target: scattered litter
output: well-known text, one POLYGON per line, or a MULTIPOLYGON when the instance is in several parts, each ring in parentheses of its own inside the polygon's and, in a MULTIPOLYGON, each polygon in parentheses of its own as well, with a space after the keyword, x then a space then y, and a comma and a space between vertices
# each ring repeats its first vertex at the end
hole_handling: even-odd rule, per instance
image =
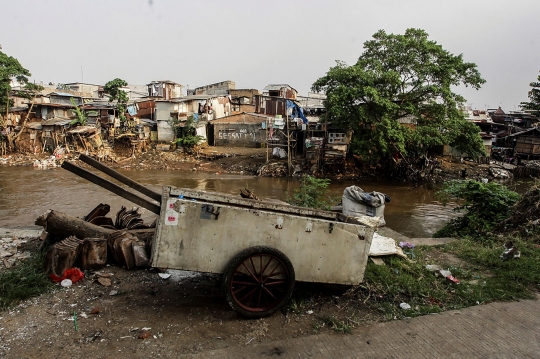
POLYGON ((163 279, 167 279, 171 277, 171 274, 169 273, 158 273, 159 277, 163 279))
POLYGON ((441 269, 440 271, 439 269, 439 272, 442 276, 446 278, 447 277, 452 276, 452 274, 449 270, 445 270, 441 269))
POLYGON ((369 256, 378 256, 393 255, 395 254, 404 258, 408 259, 408 257, 404 254, 402 249, 396 245, 395 240, 391 238, 382 236, 377 233, 373 233, 372 241, 369 252, 369 256))
POLYGON ((519 250, 517 250, 517 247, 510 241, 509 241, 504 244, 504 250, 500 257, 503 260, 509 260, 515 258, 520 258, 521 254, 519 250))
POLYGON ((402 248, 409 248, 410 250, 410 252, 405 252, 403 253, 410 255, 414 260, 415 256, 414 251, 415 246, 416 245, 410 242, 399 242, 399 247, 402 248))
POLYGON ((152 329, 149 327, 144 327, 143 326, 142 331, 148 331, 152 329))
POLYGON ((61 283, 62 287, 69 288, 74 283, 69 279, 65 279, 61 281, 61 283))
POLYGON ((111 290, 109 293, 110 296, 113 296, 118 294, 118 291, 114 290, 111 290))
POLYGON ((107 287, 111 286, 111 280, 108 278, 103 277, 99 277, 98 280, 99 283, 104 286, 107 287))
POLYGON ((385 265, 385 264, 382 258, 376 257, 370 257, 370 258, 374 264, 379 265, 385 265))
POLYGON ((247 341, 245 345, 247 345, 251 343, 255 338, 254 336, 253 338, 251 338, 248 342, 247 341))
POLYGON ((306 313, 310 315, 313 314, 313 310, 308 310, 306 313))
POLYGON ((71 269, 66 269, 61 277, 59 277, 52 273, 49 275, 51 278, 53 282, 61 282, 65 279, 69 279, 72 283, 77 283, 80 279, 84 278, 84 274, 80 269, 76 268, 69 268, 71 269))
POLYGON ((426 265, 426 269, 430 271, 435 272, 435 275, 439 275, 456 284, 459 284, 460 282, 458 279, 453 276, 450 270, 445 270, 440 267, 441 266, 435 265, 426 265))
POLYGON ((149 337, 150 335, 150 333, 148 332, 145 332, 141 333, 138 337, 138 339, 145 339, 149 337))
POLYGON ((98 307, 94 308, 90 311, 90 314, 95 315, 100 313, 100 308, 96 308, 98 307))
POLYGON ((77 317, 76 312, 73 312, 73 318, 75 331, 78 331, 77 317))
POLYGON ((404 310, 410 310, 411 308, 411 306, 407 303, 403 303, 405 302, 401 303, 400 304, 400 308, 404 310))

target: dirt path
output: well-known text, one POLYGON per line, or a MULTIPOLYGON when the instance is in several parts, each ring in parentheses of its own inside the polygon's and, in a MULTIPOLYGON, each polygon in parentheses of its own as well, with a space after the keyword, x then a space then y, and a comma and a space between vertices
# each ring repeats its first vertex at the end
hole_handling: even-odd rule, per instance
POLYGON ((380 320, 379 314, 363 309, 362 303, 347 294, 343 289, 335 290, 319 286, 300 285, 295 293, 296 300, 283 311, 264 319, 248 320, 241 317, 228 306, 221 293, 219 276, 189 272, 173 271, 170 278, 163 280, 155 269, 127 270, 109 265, 98 273, 110 275, 112 284, 109 288, 99 284, 95 273, 87 273, 87 277, 70 288, 56 286, 54 292, 26 301, 8 311, 0 312, 0 357, 11 358, 60 357, 78 358, 141 357, 170 356, 181 353, 191 353, 299 337, 322 332, 333 334, 332 329, 325 327, 320 318, 331 317, 348 318, 355 323, 371 323, 380 320))

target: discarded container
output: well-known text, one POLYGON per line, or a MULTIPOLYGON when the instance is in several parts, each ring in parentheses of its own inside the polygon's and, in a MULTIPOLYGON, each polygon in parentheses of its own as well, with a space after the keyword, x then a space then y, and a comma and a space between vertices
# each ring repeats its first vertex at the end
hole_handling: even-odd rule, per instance
POLYGON ((73 284, 71 280, 69 279, 65 279, 61 281, 61 283, 62 287, 69 288, 73 284))
POLYGON ((401 303, 400 304, 400 308, 404 310, 410 310, 411 308, 411 306, 407 303, 403 303, 405 302, 401 303))
POLYGON ((357 186, 350 186, 345 189, 343 193, 342 200, 343 207, 342 212, 345 215, 349 217, 355 217, 361 215, 372 217, 380 217, 379 226, 381 227, 387 225, 384 219, 385 197, 384 193, 375 192, 367 193, 357 186))

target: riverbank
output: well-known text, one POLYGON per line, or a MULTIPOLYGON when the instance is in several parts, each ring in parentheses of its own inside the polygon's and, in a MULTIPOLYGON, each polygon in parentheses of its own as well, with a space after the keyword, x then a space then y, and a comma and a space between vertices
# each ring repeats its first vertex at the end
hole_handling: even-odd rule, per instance
MULTIPOLYGON (((221 293, 219 276, 214 275, 179 271, 165 271, 172 275, 166 279, 155 269, 128 270, 114 266, 108 266, 98 272, 86 271, 84 279, 68 288, 49 284, 42 295, 21 301, 0 313, 0 356, 7 358, 49 356, 66 356, 78 358, 83 351, 86 357, 107 357, 107 353, 133 357, 166 356, 205 352, 227 348, 238 348, 258 344, 322 334, 331 336, 362 333, 368 325, 483 304, 495 301, 534 298, 537 291, 539 252, 532 246, 519 240, 515 242, 522 251, 522 258, 505 262, 499 260, 500 248, 495 242, 489 246, 464 239, 441 246, 417 246, 414 251, 415 257, 413 261, 397 257, 384 257, 382 266, 370 262, 366 268, 365 281, 358 286, 339 289, 315 284, 298 283, 292 298, 284 310, 270 317, 256 320, 247 320, 238 316, 227 304, 221 293), (425 269, 428 264, 451 270, 453 275, 461 281, 458 285, 425 269), (110 284, 97 280, 104 277, 110 278, 110 284)), ((25 282, 37 279, 28 277, 28 266, 20 274, 16 267, 0 271, 4 294, 6 282, 13 281, 23 286, 25 282)), ((27 237, 27 248, 38 248, 41 240, 27 237)))
MULTIPOLYGON (((300 176, 304 174, 333 179, 353 180, 364 179, 379 179, 381 175, 381 169, 376 166, 360 164, 353 158, 346 160, 345 170, 339 170, 323 173, 304 158, 297 158, 292 160, 292 167, 289 172, 286 160, 273 158, 271 154, 264 148, 226 147, 217 147, 204 145, 195 148, 189 153, 182 151, 163 151, 152 149, 146 152, 133 154, 130 148, 119 146, 108 156, 101 159, 107 166, 118 169, 183 171, 189 171, 219 174, 230 174, 272 177, 300 176)), ((436 164, 431 163, 426 166, 417 168, 413 182, 420 183, 440 183, 453 179, 465 178, 479 180, 505 179, 512 176, 510 172, 514 170, 515 166, 501 163, 481 164, 471 161, 461 161, 457 159, 444 158, 437 160, 436 164), (489 168, 495 168, 500 171, 495 173, 489 168)), ((44 168, 52 168, 60 165, 65 160, 77 162, 78 152, 65 152, 54 156, 43 154, 13 154, 0 157, 0 165, 9 166, 32 166, 44 168)), ((535 161, 530 161, 530 168, 537 168, 535 161)))

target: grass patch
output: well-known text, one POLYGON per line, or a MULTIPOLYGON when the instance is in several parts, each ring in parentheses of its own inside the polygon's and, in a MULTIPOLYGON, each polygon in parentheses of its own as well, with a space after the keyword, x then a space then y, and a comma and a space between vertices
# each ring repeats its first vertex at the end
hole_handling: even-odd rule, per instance
POLYGON ((498 257, 503 252, 502 243, 484 241, 480 242, 465 238, 447 245, 435 247, 416 247, 416 262, 410 262, 395 256, 385 258, 386 266, 377 266, 369 261, 365 274, 365 282, 358 287, 356 296, 372 309, 376 309, 388 320, 396 318, 411 317, 453 309, 457 309, 482 303, 534 298, 534 293, 540 289, 540 249, 530 242, 523 241, 518 238, 511 238, 521 252, 521 258, 503 261, 498 257), (455 267, 431 260, 429 255, 441 250, 467 261, 467 265, 455 267), (460 280, 461 284, 455 284, 442 277, 437 277, 424 267, 428 264, 437 264, 451 271, 454 277, 460 280), (399 306, 403 301, 411 306, 411 310, 403 310, 399 306))
POLYGON ((316 333, 321 329, 326 326, 326 327, 330 328, 336 332, 342 334, 347 334, 351 333, 353 326, 347 321, 343 321, 338 319, 333 316, 324 316, 316 318, 319 320, 314 324, 316 333))
POLYGON ((53 288, 53 284, 50 279, 43 271, 43 255, 35 252, 31 257, 26 260, 19 263, 15 266, 6 270, 0 271, 0 310, 4 310, 21 301, 48 292, 53 288))

